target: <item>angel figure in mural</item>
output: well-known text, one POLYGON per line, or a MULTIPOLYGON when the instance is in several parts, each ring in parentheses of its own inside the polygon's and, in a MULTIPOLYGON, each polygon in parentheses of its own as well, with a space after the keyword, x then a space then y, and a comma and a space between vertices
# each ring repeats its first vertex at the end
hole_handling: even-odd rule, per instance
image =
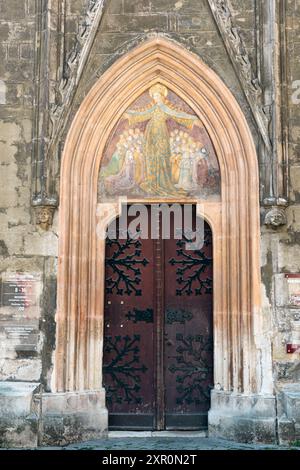
POLYGON ((176 109, 172 104, 167 101, 168 90, 163 84, 156 84, 150 88, 149 93, 154 103, 145 109, 137 110, 128 110, 123 117, 128 119, 130 125, 143 122, 148 121, 144 136, 143 152, 144 158, 144 180, 140 185, 141 189, 148 194, 162 196, 168 195, 173 196, 183 195, 186 192, 177 188, 172 180, 171 155, 170 138, 166 120, 171 119, 191 130, 195 124, 200 124, 199 120, 196 116, 176 109))

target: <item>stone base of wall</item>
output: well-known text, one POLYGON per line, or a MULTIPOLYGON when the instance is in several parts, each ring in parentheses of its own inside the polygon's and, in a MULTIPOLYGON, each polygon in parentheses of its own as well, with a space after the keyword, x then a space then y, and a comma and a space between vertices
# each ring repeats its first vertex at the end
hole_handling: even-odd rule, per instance
POLYGON ((270 443, 277 444, 276 425, 276 409, 274 396, 236 394, 213 390, 211 396, 211 409, 209 412, 209 435, 215 437, 223 438, 244 443, 270 443))
POLYGON ((65 445, 75 442, 101 438, 107 436, 108 422, 108 414, 105 405, 105 390, 96 391, 40 394, 40 384, 13 382, 0 382, 0 448, 33 448, 43 445, 65 445))
POLYGON ((278 435, 280 444, 287 444, 292 443, 296 441, 300 441, 300 383, 296 384, 289 384, 284 386, 281 390, 278 395, 278 435))
POLYGON ((40 435, 40 445, 64 445, 75 442, 101 438, 107 436, 108 424, 108 413, 105 404, 105 390, 99 391, 74 392, 60 393, 51 393, 42 395, 42 409, 40 435))
MULTIPOLYGON (((66 445, 70 443, 106 437, 108 428, 108 414, 105 405, 105 390, 95 391, 40 394, 40 384, 36 383, 16 382, 0 382, 0 448, 33 448, 39 445, 66 445)), ((212 390, 211 399, 211 409, 209 413, 209 435, 213 437, 225 438, 233 441, 249 443, 253 442, 270 443, 276 444, 279 437, 279 444, 286 444, 300 439, 300 384, 291 384, 284 387, 278 395, 277 405, 278 411, 278 431, 276 427, 276 404, 274 396, 236 394, 212 390)))
POLYGON ((37 383, 15 382, 0 382, 0 447, 8 448, 13 447, 17 448, 36 447, 38 444, 38 434, 40 411, 39 391, 41 386, 37 383))

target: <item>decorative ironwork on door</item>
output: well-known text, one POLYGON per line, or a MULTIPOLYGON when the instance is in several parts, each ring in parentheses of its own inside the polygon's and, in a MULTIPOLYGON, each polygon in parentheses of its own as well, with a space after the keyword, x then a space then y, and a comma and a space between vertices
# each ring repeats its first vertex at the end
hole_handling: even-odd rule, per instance
MULTIPOLYGON (((121 238, 107 241, 106 252, 106 282, 103 375, 107 406, 109 411, 109 424, 112 429, 201 429, 207 427, 207 415, 210 403, 210 392, 213 382, 212 294, 213 283, 212 236, 209 226, 205 222, 205 234, 203 248, 192 251, 186 250, 186 238, 179 240, 174 238, 175 226, 170 240, 136 240, 121 238)), ((149 226, 151 222, 149 209, 149 226)), ((197 218, 194 212, 194 223, 197 218)))

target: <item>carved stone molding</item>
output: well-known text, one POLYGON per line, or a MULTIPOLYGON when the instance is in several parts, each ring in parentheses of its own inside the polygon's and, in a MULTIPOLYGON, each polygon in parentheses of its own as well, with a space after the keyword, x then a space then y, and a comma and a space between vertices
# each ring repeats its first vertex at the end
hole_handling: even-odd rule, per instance
POLYGON ((268 390, 272 393, 272 376, 259 359, 262 353, 267 358, 271 353, 266 342, 259 343, 261 311, 260 282, 258 171, 257 157, 251 133, 244 116, 234 97, 216 74, 196 56, 172 42, 158 37, 141 45, 114 63, 102 76, 91 90, 79 109, 68 135, 62 160, 61 179, 59 258, 58 284, 57 339, 54 377, 55 391, 98 390, 102 385, 101 373, 104 297, 105 241, 96 235, 103 232, 105 221, 97 215, 97 193, 98 175, 104 148, 116 123, 130 104, 144 91, 157 82, 165 84, 190 104, 205 124, 215 147, 220 166, 222 185, 222 202, 203 203, 200 215, 210 223, 216 240, 214 255, 214 283, 227 288, 214 290, 215 381, 224 390, 249 394, 268 390))
POLYGON ((235 23, 229 6, 227 0, 208 0, 210 7, 232 63, 239 79, 248 102, 251 109, 265 145, 269 152, 272 147, 270 139, 269 127, 270 121, 270 117, 264 108, 262 88, 258 78, 254 73, 247 50, 238 28, 235 23))
POLYGON ((88 7, 85 19, 80 26, 75 45, 67 60, 63 76, 58 86, 59 98, 56 102, 52 104, 50 117, 52 122, 52 129, 50 137, 49 152, 53 146, 59 140, 70 109, 70 105, 74 96, 85 66, 101 20, 106 0, 89 0, 88 7))
POLYGON ((50 206, 57 205, 57 197, 51 185, 49 185, 48 177, 50 162, 46 157, 48 149, 49 136, 51 132, 51 122, 49 108, 51 102, 55 101, 56 97, 56 86, 57 80, 61 71, 64 57, 64 35, 65 13, 65 0, 56 0, 46 1, 35 1, 35 14, 36 18, 35 27, 35 82, 33 114, 33 139, 32 162, 32 204, 35 206, 50 206))
POLYGON ((52 134, 54 134, 58 127, 63 114, 64 109, 68 108, 71 100, 73 96, 75 87, 78 85, 80 79, 85 65, 99 25, 101 20, 104 7, 106 0, 90 0, 88 6, 86 17, 80 26, 75 45, 67 60, 65 71, 59 85, 60 101, 61 102, 52 104, 51 115, 53 126, 52 134))
POLYGON ((272 152, 266 152, 261 148, 261 163, 265 170, 261 173, 262 201, 266 207, 272 205, 280 207, 288 204, 288 155, 289 113, 288 82, 287 73, 289 57, 287 49, 287 33, 286 16, 287 2, 283 0, 271 0, 265 1, 261 0, 256 2, 256 10, 258 38, 257 56, 261 79, 263 86, 263 100, 270 116, 270 137, 272 141, 272 152))
POLYGON ((36 2, 36 18, 35 93, 32 168, 32 202, 34 206, 48 206, 58 205, 58 199, 55 186, 55 177, 57 173, 60 147, 60 139, 65 127, 73 98, 85 65, 99 25, 106 0, 89 0, 85 20, 81 23, 75 45, 65 64, 64 42, 65 38, 64 30, 66 10, 65 0, 52 0, 51 3, 47 1, 36 2))
MULTIPOLYGON (((73 99, 87 61, 108 0, 88 0, 87 5, 87 14, 81 25, 74 48, 65 64, 64 48, 65 0, 51 0, 51 11, 47 2, 37 2, 36 51, 36 81, 33 149, 32 198, 35 205, 58 205, 58 196, 56 192, 56 178, 60 163, 61 140, 66 127, 73 99)), ((270 42, 272 50, 279 49, 271 45, 280 42, 282 58, 285 48, 285 8, 283 0, 258 1, 257 4, 261 41, 258 46, 262 60, 260 65, 267 71, 262 74, 260 70, 255 74, 245 45, 234 19, 227 0, 207 0, 233 65, 252 111, 262 138, 261 159, 261 197, 264 205, 281 205, 277 202, 280 198, 287 200, 287 138, 288 132, 286 128, 280 129, 280 117, 285 108, 280 105, 287 99, 283 92, 280 97, 278 82, 281 69, 283 82, 285 70, 278 54, 271 55, 265 50, 270 42), (276 7, 278 30, 277 37, 272 14, 268 5, 276 7), (275 85, 269 80, 272 75, 277 76, 275 85), (275 102, 269 97, 276 96, 275 102)), ((282 118, 283 123, 289 121, 282 118)))

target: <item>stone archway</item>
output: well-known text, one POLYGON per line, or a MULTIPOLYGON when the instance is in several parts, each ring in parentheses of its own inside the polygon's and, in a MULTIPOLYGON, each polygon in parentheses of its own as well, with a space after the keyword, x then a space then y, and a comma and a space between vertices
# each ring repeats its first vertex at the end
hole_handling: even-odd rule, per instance
POLYGON ((214 284, 215 288, 214 301, 214 347, 215 353, 214 376, 215 388, 212 394, 212 406, 209 417, 210 432, 219 435, 247 440, 255 439, 259 425, 261 439, 271 440, 275 437, 274 398, 272 394, 272 382, 268 370, 260 360, 261 355, 270 360, 271 351, 267 348, 263 351, 256 345, 261 315, 260 284, 259 225, 259 182, 257 156, 251 134, 244 116, 234 97, 217 75, 197 57, 173 42, 157 37, 141 45, 120 59, 99 79, 83 102, 73 122, 65 145, 61 170, 60 241, 58 281, 57 339, 52 393, 44 397, 45 410, 65 409, 64 413, 85 414, 85 427, 99 432, 105 430, 107 426, 100 367, 102 355, 104 263, 104 243, 96 237, 96 226, 100 223, 104 228, 119 207, 106 207, 97 213, 97 180, 104 146, 114 126, 129 104, 150 86, 158 81, 166 85, 186 101, 203 122, 216 150, 221 172, 221 202, 203 204, 203 215, 212 227, 214 239, 214 284), (89 418, 96 402, 99 421, 89 418))

